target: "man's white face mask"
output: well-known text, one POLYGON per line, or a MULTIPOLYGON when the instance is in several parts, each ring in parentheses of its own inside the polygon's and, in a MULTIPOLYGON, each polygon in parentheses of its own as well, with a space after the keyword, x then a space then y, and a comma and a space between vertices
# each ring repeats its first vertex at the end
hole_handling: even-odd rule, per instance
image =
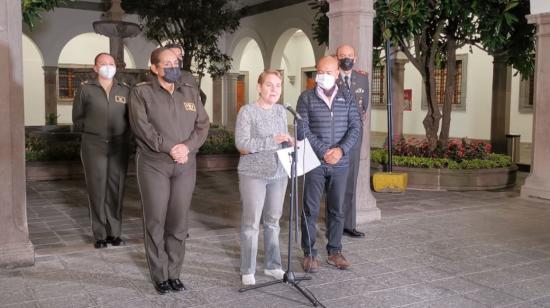
POLYGON ((318 86, 325 90, 330 90, 334 85, 336 80, 334 76, 327 74, 317 74, 316 77, 316 82, 318 86))

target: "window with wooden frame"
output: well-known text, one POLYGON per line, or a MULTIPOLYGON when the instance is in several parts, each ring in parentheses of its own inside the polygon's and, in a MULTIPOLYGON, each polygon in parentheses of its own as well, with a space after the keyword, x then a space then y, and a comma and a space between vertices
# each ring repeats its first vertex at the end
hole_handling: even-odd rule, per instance
POLYGON ((531 75, 529 78, 520 80, 519 95, 519 113, 532 113, 534 110, 534 75, 531 75))
POLYGON ((93 71, 91 65, 86 67, 58 67, 58 98, 60 102, 71 102, 74 98, 76 92, 82 82, 90 78, 94 77, 93 71))
MULTIPOLYGON (((465 110, 466 88, 467 54, 456 55, 456 62, 455 85, 454 95, 452 105, 453 110, 465 110)), ((447 70, 446 66, 441 68, 436 68, 435 73, 435 100, 439 106, 443 106, 445 93, 445 87, 447 75, 447 70)), ((422 98, 422 109, 427 109, 427 103, 425 91, 425 87, 423 85, 422 98)))
POLYGON ((371 106, 375 109, 379 109, 386 108, 387 104, 385 92, 386 92, 385 75, 385 65, 375 65, 373 69, 371 76, 372 80, 371 81, 371 106))

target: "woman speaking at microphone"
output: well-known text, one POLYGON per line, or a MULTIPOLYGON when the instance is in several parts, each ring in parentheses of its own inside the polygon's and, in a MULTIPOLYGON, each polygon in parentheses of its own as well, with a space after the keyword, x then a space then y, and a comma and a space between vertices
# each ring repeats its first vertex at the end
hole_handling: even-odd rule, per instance
POLYGON ((281 94, 282 77, 278 71, 268 69, 261 73, 258 79, 257 89, 259 96, 257 100, 242 107, 238 113, 235 132, 235 144, 241 155, 238 167, 239 185, 242 209, 240 238, 241 242, 241 266, 242 284, 247 285, 255 285, 256 260, 260 220, 262 218, 264 229, 264 274, 279 279, 283 278, 284 273, 282 269, 279 245, 279 223, 282 213, 287 183, 287 176, 277 157, 276 151, 283 148, 283 143, 293 144, 293 139, 288 133, 286 110, 283 106, 277 103, 281 94))

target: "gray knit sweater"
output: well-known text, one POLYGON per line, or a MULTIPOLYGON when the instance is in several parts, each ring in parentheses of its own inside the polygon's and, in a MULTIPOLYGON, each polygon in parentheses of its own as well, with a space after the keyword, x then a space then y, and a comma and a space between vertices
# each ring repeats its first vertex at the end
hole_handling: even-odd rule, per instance
POLYGON ((238 167, 239 174, 265 179, 277 179, 287 176, 277 157, 276 151, 282 148, 282 145, 275 143, 274 136, 281 134, 288 133, 286 110, 282 105, 276 104, 270 109, 265 109, 257 106, 255 102, 251 102, 241 108, 237 116, 235 134, 235 143, 237 148, 250 152, 251 154, 241 156, 238 167))

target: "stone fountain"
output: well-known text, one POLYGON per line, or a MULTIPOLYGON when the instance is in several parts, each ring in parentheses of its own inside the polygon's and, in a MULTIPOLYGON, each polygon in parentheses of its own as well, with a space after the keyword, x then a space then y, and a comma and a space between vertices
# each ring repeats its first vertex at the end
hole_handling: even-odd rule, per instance
POLYGON ((134 37, 140 33, 141 33, 141 28, 138 24, 130 22, 122 21, 122 16, 126 13, 121 9, 120 0, 113 0, 111 7, 104 15, 104 20, 97 21, 93 22, 94 31, 99 34, 109 37, 110 43, 110 52, 115 58, 117 69, 124 69, 126 65, 124 61, 124 48, 123 39, 125 38, 134 37))

